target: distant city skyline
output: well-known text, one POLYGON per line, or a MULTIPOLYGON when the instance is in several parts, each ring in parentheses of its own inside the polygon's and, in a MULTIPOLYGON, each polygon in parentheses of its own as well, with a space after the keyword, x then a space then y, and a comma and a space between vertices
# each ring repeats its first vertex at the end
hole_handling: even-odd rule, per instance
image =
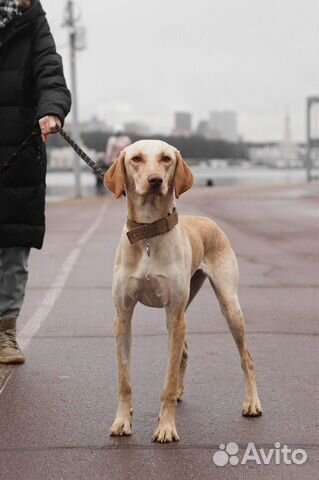
MULTIPOLYGON (((157 133, 169 136, 183 136, 188 137, 193 135, 202 137, 213 140, 219 139, 232 142, 265 143, 283 144, 287 145, 292 144, 304 144, 305 140, 299 141, 291 138, 290 123, 290 116, 287 112, 282 121, 282 136, 277 140, 263 141, 247 139, 237 133, 237 112, 229 111, 215 111, 210 113, 210 118, 199 121, 197 125, 192 125, 192 116, 191 112, 175 112, 174 117, 175 122, 173 129, 167 133, 155 132, 151 130, 150 126, 145 123, 134 121, 114 125, 106 122, 95 115, 88 119, 80 122, 80 131, 83 133, 100 131, 110 133, 122 130, 124 132, 128 134, 149 136, 157 133), (215 122, 219 115, 221 118, 219 126, 215 122)), ((314 131, 318 131, 318 122, 315 122, 314 131)), ((66 127, 70 128, 70 118, 66 123, 66 127)))
MULTIPOLYGON (((174 126, 174 111, 192 112, 193 128, 213 110, 232 110, 238 112, 238 134, 251 141, 275 141, 283 138, 283 118, 289 109, 292 141, 303 141, 305 137, 305 109, 306 97, 317 93, 318 70, 315 46, 318 42, 317 20, 319 12, 319 3, 315 0, 304 2, 297 0, 240 0, 236 3, 232 0, 210 0, 175 2, 167 0, 135 0, 119 0, 110 4, 100 0, 94 0, 94 9, 91 2, 76 0, 77 9, 81 14, 80 24, 87 28, 87 48, 78 54, 78 70, 79 111, 81 122, 95 115, 111 125, 135 122, 148 125, 153 133, 170 133, 174 126)), ((69 59, 66 28, 61 28, 66 0, 42 0, 58 49, 63 56, 66 75, 69 79, 69 59)))

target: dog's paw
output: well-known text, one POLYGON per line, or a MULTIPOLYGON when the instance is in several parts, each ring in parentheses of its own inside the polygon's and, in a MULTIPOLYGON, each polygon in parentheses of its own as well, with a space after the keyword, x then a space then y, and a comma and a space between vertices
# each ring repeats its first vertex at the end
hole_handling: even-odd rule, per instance
POLYGON ((242 415, 246 417, 254 417, 261 416, 262 414, 262 409, 260 401, 258 397, 259 396, 245 400, 243 406, 242 415))
POLYGON ((127 419, 123 417, 118 417, 114 421, 110 430, 110 436, 128 436, 132 434, 131 425, 131 419, 127 419))
POLYGON ((174 423, 170 423, 162 424, 160 422, 152 438, 152 442, 166 443, 174 441, 179 441, 179 437, 177 433, 176 428, 174 423))

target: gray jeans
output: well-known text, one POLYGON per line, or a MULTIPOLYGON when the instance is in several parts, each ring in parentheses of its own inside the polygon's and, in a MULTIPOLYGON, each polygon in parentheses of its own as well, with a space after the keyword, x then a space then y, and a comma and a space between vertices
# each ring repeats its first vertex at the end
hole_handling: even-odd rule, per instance
POLYGON ((28 259, 30 251, 30 247, 11 247, 7 248, 0 248, 0 320, 10 316, 18 317, 22 306, 25 294, 25 290, 28 277, 28 259))

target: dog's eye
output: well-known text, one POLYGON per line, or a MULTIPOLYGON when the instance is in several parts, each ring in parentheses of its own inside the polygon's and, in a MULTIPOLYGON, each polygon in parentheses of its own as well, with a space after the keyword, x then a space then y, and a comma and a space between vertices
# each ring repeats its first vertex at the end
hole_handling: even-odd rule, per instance
POLYGON ((141 156, 134 156, 133 158, 132 156, 132 160, 134 163, 138 163, 141 162, 142 159, 141 156))
POLYGON ((171 160, 172 159, 168 156, 164 156, 161 158, 161 162, 162 161, 165 163, 169 163, 171 160))

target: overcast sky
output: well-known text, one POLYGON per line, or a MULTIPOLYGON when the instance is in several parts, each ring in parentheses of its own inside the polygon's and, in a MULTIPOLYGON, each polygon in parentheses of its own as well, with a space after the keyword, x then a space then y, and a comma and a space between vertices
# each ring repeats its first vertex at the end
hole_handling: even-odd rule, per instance
MULTIPOLYGON (((79 112, 82 121, 96 114, 112 125, 136 119, 150 125, 153 132, 168 132, 172 129, 175 110, 192 111, 194 128, 199 120, 207 118, 211 110, 233 109, 238 112, 239 133, 247 140, 283 139, 284 115, 289 112, 291 119, 291 132, 294 140, 303 140, 305 136, 305 96, 318 93, 319 0, 77 0, 76 4, 81 15, 80 23, 87 28, 87 48, 78 55, 79 112)), ((69 79, 69 60, 66 29, 61 28, 67 0, 42 0, 59 51, 63 56, 66 74, 69 79)))

